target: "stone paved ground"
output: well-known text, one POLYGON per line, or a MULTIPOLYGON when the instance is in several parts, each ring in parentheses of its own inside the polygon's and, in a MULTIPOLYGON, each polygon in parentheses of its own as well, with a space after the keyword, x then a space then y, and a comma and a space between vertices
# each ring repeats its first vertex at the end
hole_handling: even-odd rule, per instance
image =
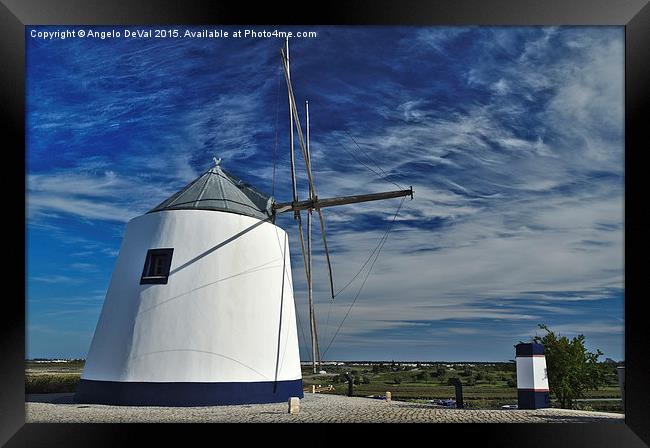
POLYGON ((72 400, 72 394, 49 394, 45 395, 27 395, 26 422, 31 423, 81 422, 108 423, 149 422, 317 422, 329 423, 394 422, 424 422, 428 423, 445 422, 515 423, 554 422, 562 423, 585 422, 624 422, 622 414, 555 409, 533 410, 462 410, 437 408, 430 405, 395 401, 389 403, 382 400, 365 398, 314 394, 305 394, 305 398, 300 401, 300 412, 294 416, 287 413, 288 405, 284 403, 277 404, 195 407, 137 407, 75 404, 72 400))

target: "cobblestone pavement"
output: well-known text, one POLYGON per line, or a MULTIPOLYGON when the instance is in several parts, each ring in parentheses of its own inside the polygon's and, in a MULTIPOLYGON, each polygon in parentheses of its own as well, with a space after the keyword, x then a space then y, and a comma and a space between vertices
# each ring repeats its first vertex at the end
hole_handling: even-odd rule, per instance
POLYGON ((27 395, 26 422, 31 423, 51 423, 90 422, 94 423, 163 422, 296 422, 351 423, 372 422, 457 423, 517 423, 554 422, 563 423, 586 422, 625 422, 622 414, 554 409, 532 410, 468 410, 436 408, 430 405, 396 401, 388 402, 377 399, 314 394, 308 394, 301 400, 299 414, 288 414, 288 403, 201 407, 138 407, 77 404, 72 401, 72 394, 49 394, 45 395, 27 395))

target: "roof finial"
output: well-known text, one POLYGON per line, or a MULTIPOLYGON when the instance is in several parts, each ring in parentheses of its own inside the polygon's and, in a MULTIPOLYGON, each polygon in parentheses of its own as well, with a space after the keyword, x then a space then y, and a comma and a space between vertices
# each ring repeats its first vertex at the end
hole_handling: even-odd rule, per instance
POLYGON ((215 168, 216 167, 220 166, 221 160, 223 159, 219 158, 213 157, 213 160, 215 164, 215 168))

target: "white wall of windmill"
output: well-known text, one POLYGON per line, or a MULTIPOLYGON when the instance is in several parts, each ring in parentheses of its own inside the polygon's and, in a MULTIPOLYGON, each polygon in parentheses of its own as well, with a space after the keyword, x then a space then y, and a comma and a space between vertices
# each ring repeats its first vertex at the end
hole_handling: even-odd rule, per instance
POLYGON ((151 213, 136 218, 128 223, 82 377, 91 380, 147 382, 249 382, 300 379, 301 373, 288 243, 285 231, 270 223, 233 213, 199 210, 175 210, 151 213), (140 284, 147 251, 156 248, 174 248, 168 284, 140 284), (282 299, 283 244, 286 240, 286 254, 284 294, 282 299), (279 333, 280 333, 278 374, 276 378, 279 333), (218 245, 241 233, 231 241, 218 245))

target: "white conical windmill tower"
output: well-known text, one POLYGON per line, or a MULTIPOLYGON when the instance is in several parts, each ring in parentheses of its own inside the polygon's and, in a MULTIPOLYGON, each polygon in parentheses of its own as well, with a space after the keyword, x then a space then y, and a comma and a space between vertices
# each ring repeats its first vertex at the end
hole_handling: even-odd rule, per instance
MULTIPOLYGON (((303 395, 295 311, 287 234, 275 224, 275 214, 293 211, 299 226, 301 246, 308 283, 313 367, 316 371, 320 358, 318 347, 312 293, 311 256, 311 216, 314 209, 319 216, 326 253, 327 249, 321 209, 330 206, 411 195, 413 189, 323 200, 317 197, 312 178, 308 140, 303 138, 290 79, 289 61, 281 50, 290 108, 293 198, 291 202, 279 203, 222 169, 219 162, 190 184, 142 216, 134 218, 128 224, 75 398, 77 402, 129 405, 186 406, 278 402, 303 395), (293 149, 294 125, 297 131, 309 179, 309 198, 300 202, 297 193, 293 149), (307 210, 307 249, 304 242, 300 212, 307 210)), ((330 284, 333 288, 330 266, 330 284)))
POLYGON ((303 396, 287 233, 270 222, 272 200, 216 165, 186 187, 147 213, 128 223, 76 397, 79 402, 137 405, 165 405, 182 406, 286 401, 289 396, 303 396))

